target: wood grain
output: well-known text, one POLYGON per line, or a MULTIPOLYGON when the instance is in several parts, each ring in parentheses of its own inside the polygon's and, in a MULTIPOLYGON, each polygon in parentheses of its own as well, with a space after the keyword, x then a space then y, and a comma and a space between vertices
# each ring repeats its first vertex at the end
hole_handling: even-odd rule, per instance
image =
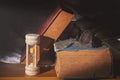
MULTIPOLYGON (((26 76, 24 70, 25 72, 25 65, 23 64, 1 64, 0 67, 0 77, 25 77, 26 76)), ((56 77, 56 75, 55 70, 51 68, 52 69, 47 70, 47 68, 41 68, 40 70, 40 74, 36 76, 39 77, 37 76, 42 77, 40 76, 45 77, 56 77), (45 69, 46 69, 46 70, 45 71, 45 69)))
POLYGON ((3 78, 0 78, 0 80, 61 80, 59 78, 53 77, 7 77, 3 78))

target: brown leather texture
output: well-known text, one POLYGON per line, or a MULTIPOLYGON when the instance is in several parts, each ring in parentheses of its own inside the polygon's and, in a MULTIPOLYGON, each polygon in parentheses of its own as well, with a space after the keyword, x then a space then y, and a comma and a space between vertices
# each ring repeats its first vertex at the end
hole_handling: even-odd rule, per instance
POLYGON ((65 50, 56 52, 57 57, 56 64, 55 68, 57 76, 61 78, 97 78, 102 77, 100 78, 107 77, 108 77, 112 75, 112 60, 110 52, 108 48, 104 48, 106 49, 98 50, 71 50, 69 51, 65 50))

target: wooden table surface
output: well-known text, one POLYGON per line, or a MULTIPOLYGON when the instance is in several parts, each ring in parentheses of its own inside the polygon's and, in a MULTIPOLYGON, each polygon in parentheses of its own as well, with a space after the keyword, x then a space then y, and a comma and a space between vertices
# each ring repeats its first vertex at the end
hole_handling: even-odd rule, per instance
MULTIPOLYGON (((36 76, 31 76, 33 77, 27 76, 26 77, 24 70, 25 72, 25 65, 23 64, 8 64, 0 63, 0 80, 60 80, 60 79, 56 77, 56 75, 55 71, 52 67, 50 68, 51 67, 47 68, 43 68, 39 69, 41 70, 40 74, 39 74, 36 76)), ((120 77, 116 77, 118 78, 104 79, 98 79, 101 80, 120 80, 120 77)))
POLYGON ((24 73, 25 69, 25 65, 23 64, 6 64, 2 63, 2 65, 0 62, 0 80, 34 80, 32 79, 37 80, 60 80, 56 77, 55 70, 51 67, 47 68, 43 68, 39 69, 41 70, 40 74, 39 74, 36 76, 32 76, 32 77, 25 75, 25 71, 24 73))

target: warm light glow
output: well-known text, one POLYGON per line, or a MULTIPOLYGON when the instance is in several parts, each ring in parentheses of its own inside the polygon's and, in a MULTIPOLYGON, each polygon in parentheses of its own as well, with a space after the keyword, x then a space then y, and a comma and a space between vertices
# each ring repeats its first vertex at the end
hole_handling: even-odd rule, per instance
POLYGON ((34 48, 30 48, 30 53, 33 54, 34 54, 34 48))
POLYGON ((30 63, 29 67, 33 67, 35 65, 32 63, 30 63))

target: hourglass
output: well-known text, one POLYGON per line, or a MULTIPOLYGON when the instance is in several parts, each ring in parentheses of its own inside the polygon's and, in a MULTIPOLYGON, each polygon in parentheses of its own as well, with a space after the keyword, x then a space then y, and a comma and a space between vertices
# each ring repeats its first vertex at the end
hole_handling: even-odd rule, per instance
POLYGON ((39 41, 40 37, 38 34, 26 34, 25 38, 26 46, 26 62, 25 71, 26 75, 33 76, 38 74, 39 72, 39 67, 37 65, 38 62, 37 59, 39 52, 39 45, 40 39, 39 41))

